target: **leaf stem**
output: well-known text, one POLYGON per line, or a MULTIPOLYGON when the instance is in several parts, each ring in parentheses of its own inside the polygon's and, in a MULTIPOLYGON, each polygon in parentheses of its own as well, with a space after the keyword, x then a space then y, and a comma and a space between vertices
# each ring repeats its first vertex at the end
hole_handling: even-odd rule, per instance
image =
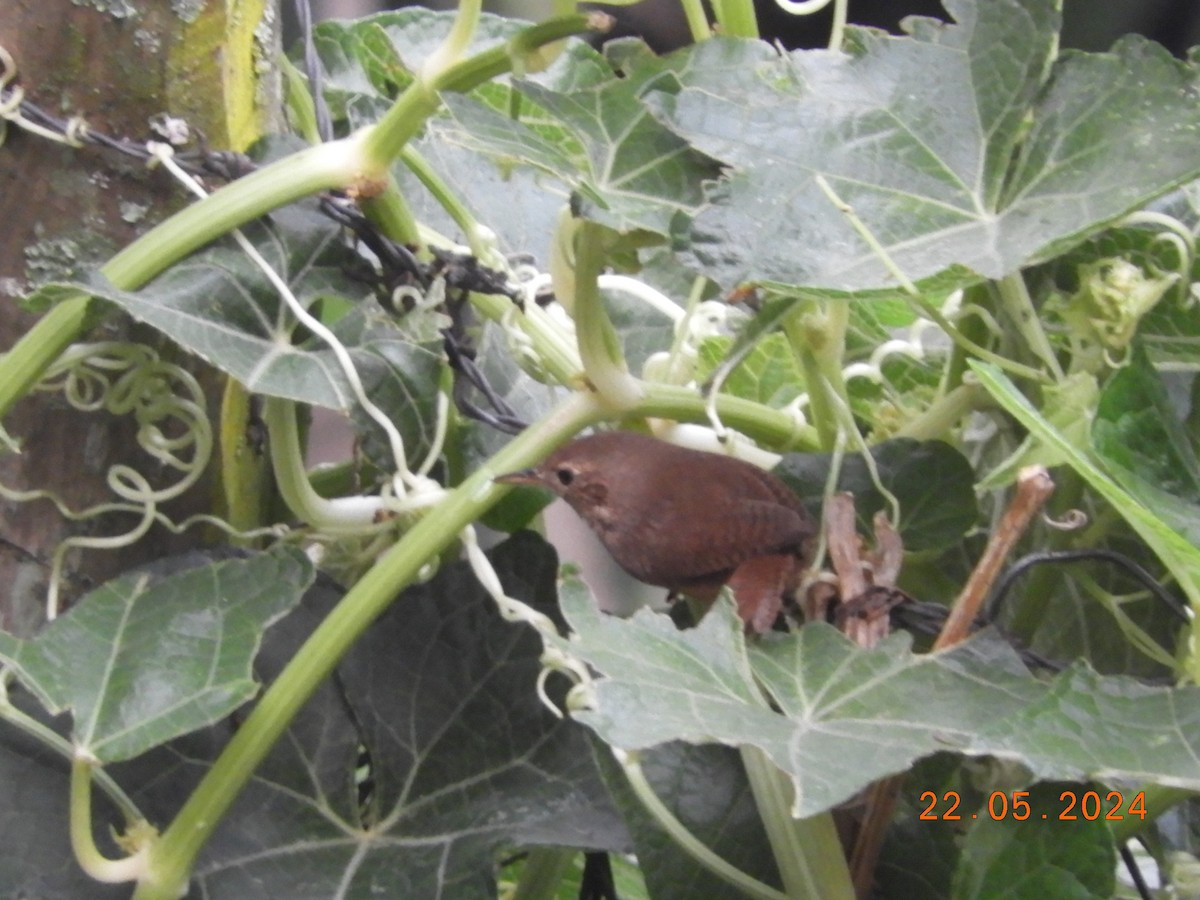
POLYGON ((792 796, 794 788, 790 778, 771 762, 759 747, 746 745, 741 747, 742 759, 759 814, 762 819, 788 898, 813 897, 852 900, 855 896, 844 854, 831 814, 825 813, 805 819, 793 818, 786 798, 792 796))
POLYGON ((1018 376, 1042 382, 1049 380, 1044 374, 1035 369, 1009 360, 973 342, 960 332, 929 300, 925 298, 913 283, 896 264, 882 244, 849 204, 842 200, 823 175, 817 175, 814 180, 825 195, 843 215, 897 282, 908 302, 935 322, 951 339, 954 343, 974 355, 1018 376))
POLYGON ((632 789, 639 800, 655 820, 684 851, 708 870, 755 900, 789 900, 789 896, 745 873, 717 855, 697 838, 666 806, 654 791, 643 771, 637 753, 629 753, 613 748, 618 760, 622 766, 632 789))
MULTIPOLYGON (((458 47, 462 32, 453 32, 435 54, 440 59, 432 66, 433 58, 384 115, 367 133, 364 148, 368 171, 379 177, 440 105, 439 91, 465 92, 513 69, 520 60, 544 45, 586 31, 607 27, 608 17, 578 13, 547 20, 523 30, 506 43, 489 49, 465 60, 458 59, 465 44, 458 47)), ((461 10, 453 28, 475 28, 461 10)), ((478 7, 479 0, 469 0, 464 6, 478 7)))
POLYGON ((70 800, 70 840, 76 859, 84 871, 95 880, 105 883, 114 884, 134 881, 145 871, 147 863, 146 844, 130 856, 115 860, 105 857, 96 846, 92 834, 91 799, 91 780, 94 766, 88 761, 77 756, 72 760, 70 800))
MULTIPOLYGON (((0 684, 0 718, 22 731, 66 760, 75 762, 75 749, 68 740, 15 706, 8 700, 6 692, 0 684)), ((102 790, 119 810, 127 827, 148 822, 136 805, 115 780, 103 768, 92 769, 91 775, 102 790)))
POLYGON ((1057 381, 1062 381, 1065 376, 1062 368, 1043 328, 1024 280, 1019 272, 1008 275, 995 283, 1002 307, 1017 327, 1018 331, 1025 340, 1035 356, 1047 366, 1057 381))
POLYGON ((712 0, 714 14, 724 36, 756 39, 760 37, 757 19, 752 0, 712 0))
POLYGON ((314 490, 306 472, 294 402, 275 397, 266 397, 262 417, 270 436, 268 446, 275 479, 281 497, 294 517, 318 530, 329 533, 361 534, 370 528, 383 508, 378 497, 357 495, 331 499, 323 498, 314 490))

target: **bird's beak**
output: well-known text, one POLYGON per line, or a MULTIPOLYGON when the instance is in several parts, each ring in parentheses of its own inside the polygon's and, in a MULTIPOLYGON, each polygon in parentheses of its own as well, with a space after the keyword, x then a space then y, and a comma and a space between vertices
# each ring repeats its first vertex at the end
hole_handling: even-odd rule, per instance
POLYGON ((514 485, 543 486, 543 483, 536 469, 532 468, 528 468, 507 474, 496 476, 493 480, 497 484, 514 485))

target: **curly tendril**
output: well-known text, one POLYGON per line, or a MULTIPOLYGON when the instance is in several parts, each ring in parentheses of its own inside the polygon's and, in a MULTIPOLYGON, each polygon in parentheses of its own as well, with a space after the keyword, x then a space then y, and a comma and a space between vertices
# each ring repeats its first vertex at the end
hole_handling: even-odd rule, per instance
POLYGON ((131 416, 137 425, 136 444, 157 464, 158 472, 175 476, 156 488, 144 472, 123 462, 109 466, 105 477, 107 487, 118 499, 75 512, 51 492, 40 490, 19 491, 0 485, 0 497, 16 503, 47 498, 67 520, 84 521, 117 512, 140 516, 136 526, 121 534, 108 536, 70 536, 59 544, 52 557, 46 612, 48 620, 58 616, 59 598, 65 554, 75 548, 115 550, 138 541, 156 522, 179 529, 157 510, 158 505, 182 494, 198 481, 211 459, 213 437, 201 386, 189 372, 174 364, 163 361, 153 349, 142 345, 117 342, 74 344, 51 366, 36 391, 58 391, 73 408, 81 412, 105 412, 118 416, 131 416))

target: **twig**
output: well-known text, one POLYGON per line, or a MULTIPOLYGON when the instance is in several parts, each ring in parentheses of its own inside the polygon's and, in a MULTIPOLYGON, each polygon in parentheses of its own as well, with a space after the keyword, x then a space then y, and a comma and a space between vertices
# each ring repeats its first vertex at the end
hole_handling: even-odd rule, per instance
POLYGON ((973 622, 979 614, 1007 556, 1055 489, 1046 468, 1039 466, 1031 466, 1022 469, 1017 476, 1015 497, 1003 516, 996 531, 991 537, 982 556, 952 608, 940 634, 933 645, 933 651, 943 650, 966 639, 973 622))

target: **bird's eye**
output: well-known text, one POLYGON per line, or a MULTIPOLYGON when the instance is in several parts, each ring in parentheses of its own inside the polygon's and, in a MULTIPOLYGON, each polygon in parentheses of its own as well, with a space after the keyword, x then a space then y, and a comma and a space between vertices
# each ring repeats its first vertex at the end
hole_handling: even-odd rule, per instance
POLYGON ((569 486, 573 481, 576 473, 571 469, 567 467, 561 467, 556 470, 555 474, 557 479, 562 486, 569 486))

